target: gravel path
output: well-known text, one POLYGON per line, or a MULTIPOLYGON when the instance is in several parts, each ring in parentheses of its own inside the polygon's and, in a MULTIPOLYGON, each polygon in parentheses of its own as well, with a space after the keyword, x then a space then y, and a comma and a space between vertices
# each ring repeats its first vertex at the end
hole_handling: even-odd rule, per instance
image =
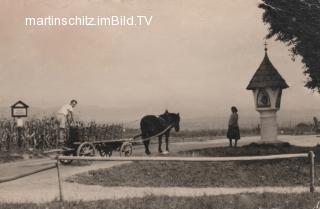
MULTIPOLYGON (((131 197, 141 197, 152 194, 157 195, 183 196, 217 195, 226 194, 253 193, 273 192, 278 193, 298 193, 310 191, 308 187, 266 187, 244 188, 194 188, 172 187, 155 188, 149 187, 105 187, 94 185, 83 185, 64 181, 62 186, 65 200, 93 200, 113 198, 112 199, 131 197)), ((58 198, 58 188, 57 171, 54 169, 17 180, 0 184, 0 202, 34 202, 38 203, 51 201, 58 198)), ((8 176, 34 169, 55 162, 49 159, 42 159, 3 164, 0 165, 0 177, 8 176)), ((74 166, 61 166, 61 172, 62 178, 65 179, 75 174, 97 169, 102 168, 108 168, 130 162, 98 162, 90 165, 74 166)), ((226 146, 226 139, 203 142, 197 142, 177 143, 170 145, 173 152, 194 148, 198 148, 216 146, 226 146)), ((313 136, 285 136, 280 138, 282 141, 288 141, 292 144, 303 146, 313 146, 319 143, 320 139, 313 136)), ((258 140, 256 136, 241 139, 242 144, 250 143, 258 140)), ((144 151, 139 147, 134 151, 135 155, 141 155, 144 151)), ((157 145, 153 145, 152 149, 155 150, 157 145)), ((318 192, 320 188, 317 188, 318 192)))

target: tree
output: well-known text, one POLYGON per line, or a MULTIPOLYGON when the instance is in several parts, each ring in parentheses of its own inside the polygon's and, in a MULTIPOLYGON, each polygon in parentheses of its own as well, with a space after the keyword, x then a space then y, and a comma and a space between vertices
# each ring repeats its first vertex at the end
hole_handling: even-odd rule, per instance
POLYGON ((302 62, 304 65, 304 73, 307 77, 305 87, 320 92, 320 0, 262 0, 262 4, 261 2, 258 7, 264 9, 263 22, 269 25, 269 32, 266 37, 267 38, 275 37, 276 39, 281 41, 288 45, 293 61, 298 54, 302 57, 302 62))

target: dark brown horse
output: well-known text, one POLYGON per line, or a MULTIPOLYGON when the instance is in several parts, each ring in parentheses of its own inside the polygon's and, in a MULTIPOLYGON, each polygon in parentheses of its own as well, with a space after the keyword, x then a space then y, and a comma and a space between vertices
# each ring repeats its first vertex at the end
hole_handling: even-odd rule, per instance
POLYGON ((155 136, 161 133, 163 133, 162 134, 158 136, 159 143, 158 152, 162 153, 161 145, 162 143, 162 139, 163 135, 165 136, 166 150, 168 153, 169 151, 169 146, 168 148, 170 132, 173 127, 177 133, 180 129, 180 118, 179 113, 175 114, 176 113, 170 113, 166 110, 164 114, 160 115, 159 117, 152 115, 148 115, 143 117, 140 122, 141 134, 142 139, 145 147, 145 153, 148 155, 152 154, 150 153, 149 146, 151 137, 155 136))

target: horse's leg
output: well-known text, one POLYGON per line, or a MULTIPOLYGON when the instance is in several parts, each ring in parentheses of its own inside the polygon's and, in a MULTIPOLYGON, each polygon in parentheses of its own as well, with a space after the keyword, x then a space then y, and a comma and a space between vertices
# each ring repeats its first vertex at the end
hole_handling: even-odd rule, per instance
POLYGON ((143 142, 145 149, 146 154, 147 152, 147 143, 148 142, 144 141, 143 142))
POLYGON ((149 136, 148 129, 147 131, 145 126, 141 126, 141 135, 143 142, 143 143, 145 147, 145 152, 148 156, 149 155, 151 154, 149 150, 149 140, 144 140, 147 139, 149 136))
POLYGON ((150 140, 151 139, 147 140, 147 152, 149 156, 151 153, 149 149, 150 140))
POLYGON ((166 151, 169 152, 169 134, 165 134, 165 139, 166 147, 166 151))
POLYGON ((150 140, 144 140, 146 139, 150 136, 149 135, 147 132, 143 132, 142 135, 143 145, 144 143, 145 148, 145 152, 148 156, 149 155, 151 154, 149 150, 149 144, 150 140))
POLYGON ((147 140, 143 142, 145 147, 145 153, 148 155, 152 154, 151 153, 149 150, 149 144, 150 140, 147 140))
POLYGON ((159 153, 162 153, 162 147, 161 149, 162 141, 162 136, 161 134, 158 138, 159 145, 158 150, 159 153))

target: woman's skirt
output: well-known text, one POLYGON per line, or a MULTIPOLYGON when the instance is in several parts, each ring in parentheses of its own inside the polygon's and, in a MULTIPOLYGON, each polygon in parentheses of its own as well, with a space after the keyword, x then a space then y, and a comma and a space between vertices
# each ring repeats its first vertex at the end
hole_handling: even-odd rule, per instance
POLYGON ((240 139, 240 131, 238 126, 236 127, 229 126, 228 129, 227 134, 227 138, 230 139, 236 139, 236 140, 240 139))

